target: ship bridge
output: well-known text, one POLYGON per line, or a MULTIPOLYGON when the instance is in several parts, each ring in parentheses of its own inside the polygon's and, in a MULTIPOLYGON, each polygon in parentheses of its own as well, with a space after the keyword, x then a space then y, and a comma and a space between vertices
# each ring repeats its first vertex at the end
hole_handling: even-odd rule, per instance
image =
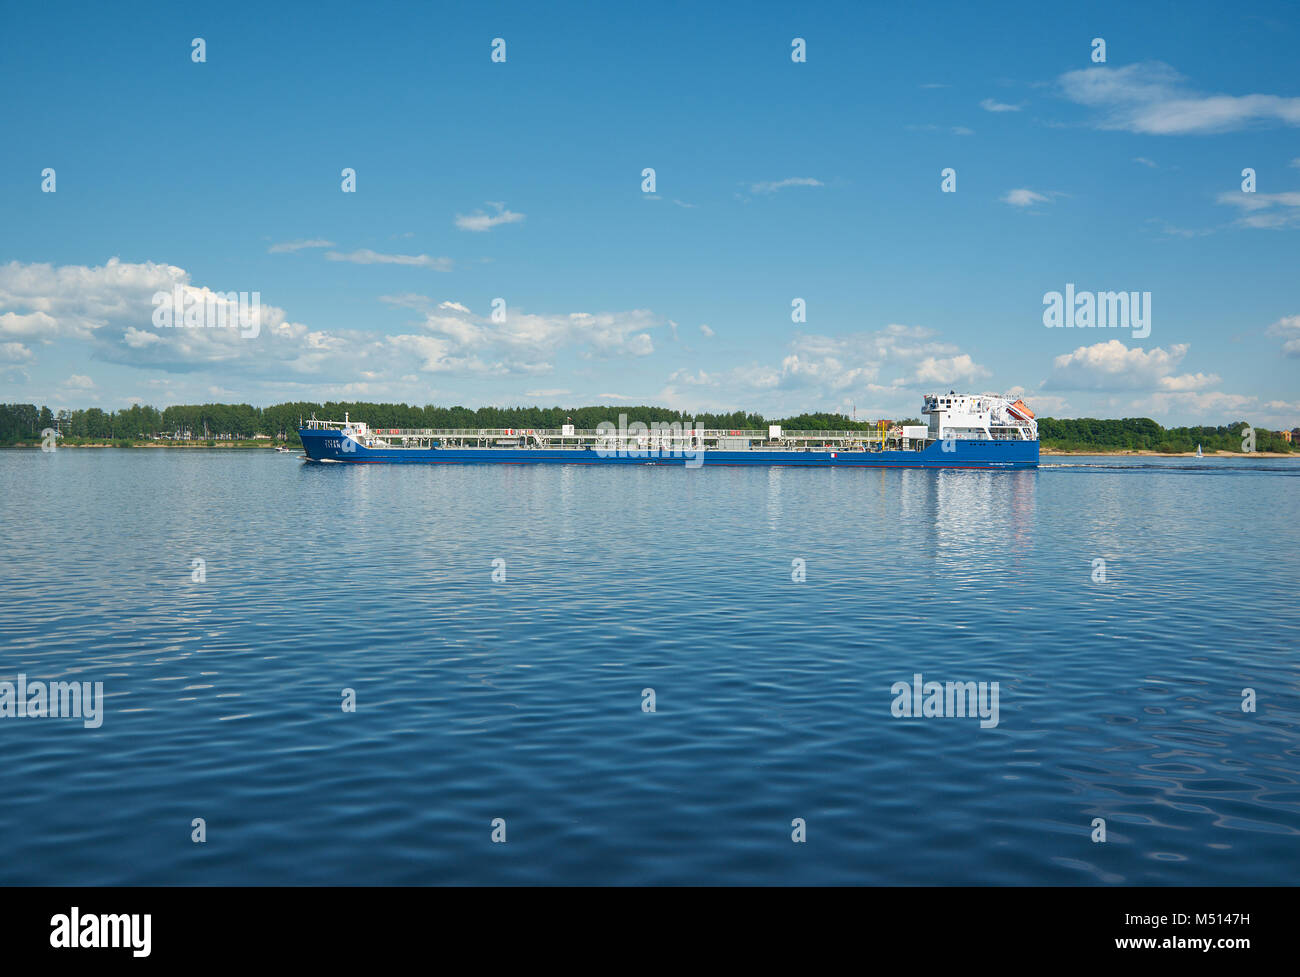
POLYGON ((951 391, 947 394, 925 394, 922 414, 929 417, 927 436, 933 440, 959 439, 964 440, 1038 440, 1037 425, 1034 414, 1021 399, 1013 399, 1000 394, 961 395, 951 391))

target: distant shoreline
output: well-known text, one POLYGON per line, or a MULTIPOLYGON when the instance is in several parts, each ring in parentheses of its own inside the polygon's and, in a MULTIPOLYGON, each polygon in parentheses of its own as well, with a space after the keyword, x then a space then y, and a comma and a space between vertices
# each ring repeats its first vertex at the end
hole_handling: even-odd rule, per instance
MULTIPOLYGON (((278 443, 239 441, 220 441, 211 445, 201 442, 172 443, 168 442, 135 442, 125 445, 110 441, 83 444, 59 443, 58 449, 101 448, 117 448, 209 450, 271 450, 277 447, 289 447, 295 454, 302 451, 301 445, 278 443)), ((1040 457, 1096 456, 1173 457, 1195 457, 1195 452, 1161 452, 1152 450, 1124 449, 1117 450, 1040 448, 1040 457)), ((1288 458, 1300 456, 1296 453, 1255 451, 1249 453, 1219 450, 1203 452, 1203 458, 1288 458)), ((40 441, 0 446, 6 449, 41 449, 40 441)))
MULTIPOLYGON (((284 443, 218 441, 211 445, 201 442, 184 442, 180 443, 135 441, 125 444, 113 441, 86 443, 65 443, 60 441, 57 446, 59 450, 84 448, 95 449, 105 448, 142 449, 189 449, 216 450, 220 449, 239 450, 269 450, 279 447, 287 447, 301 452, 301 445, 291 445, 284 443)), ((17 443, 0 446, 6 449, 41 449, 41 441, 26 443, 17 443)))
MULTIPOLYGON (((1144 456, 1167 457, 1196 457, 1196 452, 1161 452, 1152 450, 1126 449, 1111 450, 1097 449, 1058 449, 1040 448, 1040 456, 1144 456)), ((1223 450, 1202 452, 1204 458, 1284 458, 1297 457, 1296 453, 1286 452, 1235 452, 1223 450)))

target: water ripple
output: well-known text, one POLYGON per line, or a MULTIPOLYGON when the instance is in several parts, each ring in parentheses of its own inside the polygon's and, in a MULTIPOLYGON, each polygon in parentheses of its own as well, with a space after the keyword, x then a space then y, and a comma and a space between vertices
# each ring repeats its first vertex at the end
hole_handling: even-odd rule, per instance
POLYGON ((309 466, 277 454, 61 450, 0 453, 3 497, 57 502, 4 508, 0 680, 103 681, 105 720, 97 730, 73 720, 0 719, 10 789, 0 812, 7 853, 0 883, 931 882, 1097 884, 1287 882, 1300 824, 1300 677, 1297 672, 1295 464, 1065 459, 1035 473, 309 466), (893 717, 891 685, 919 673, 932 680, 999 682, 999 722, 893 717), (493 818, 506 819, 507 844, 491 842, 493 818), (193 818, 206 819, 207 843, 191 841, 193 818), (1093 843, 1094 818, 1106 820, 1107 842, 1093 843), (802 818, 808 843, 792 843, 793 820, 802 818))

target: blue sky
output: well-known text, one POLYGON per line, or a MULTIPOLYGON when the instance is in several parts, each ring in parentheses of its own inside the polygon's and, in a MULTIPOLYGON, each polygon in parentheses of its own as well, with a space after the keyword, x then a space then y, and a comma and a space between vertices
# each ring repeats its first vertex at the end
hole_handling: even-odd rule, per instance
POLYGON ((0 399, 62 407, 337 398, 466 405, 632 403, 784 413, 856 409, 860 417, 915 415, 922 392, 952 389, 1020 392, 1041 415, 1151 416, 1166 423, 1300 424, 1300 72, 1300 13, 1293 4, 1091 4, 1056 13, 1038 5, 750 4, 702 14, 700 4, 255 5, 10 5, 0 43, 0 132, 0 399), (151 296, 178 284, 195 291, 260 293, 258 336, 220 329, 157 329, 151 296), (1045 329, 1043 295, 1069 283, 1081 291, 1151 292, 1151 329, 1045 329), (793 38, 806 39, 807 62, 791 61, 793 38), (956 170, 956 193, 940 192, 944 168, 956 170), (341 192, 343 168, 356 170, 356 193, 341 192), (194 37, 205 39, 207 62, 191 60, 194 37), (642 192, 644 168, 655 168, 655 194, 642 192), (793 299, 806 301, 806 322, 792 322, 793 299), (1256 170, 1255 193, 1242 192, 1244 168, 1256 170), (1096 37, 1106 40, 1106 62, 1091 60, 1096 37), (55 193, 41 192, 45 169, 55 169, 55 193), (490 58, 496 37, 505 39, 505 63, 490 58))

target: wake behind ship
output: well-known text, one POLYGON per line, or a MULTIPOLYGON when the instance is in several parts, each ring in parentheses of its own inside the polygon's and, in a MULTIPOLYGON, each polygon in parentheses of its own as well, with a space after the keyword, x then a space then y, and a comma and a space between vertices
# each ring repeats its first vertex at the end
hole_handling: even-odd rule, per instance
POLYGON ((364 464, 380 463, 507 464, 673 464, 694 467, 709 465, 1010 469, 1036 468, 1039 462, 1039 437, 1033 412, 1021 401, 995 394, 961 395, 951 392, 947 395, 925 395, 922 414, 929 417, 925 425, 880 425, 876 431, 784 431, 778 424, 763 430, 710 430, 678 424, 602 424, 597 430, 578 430, 568 424, 557 430, 525 429, 371 429, 364 422, 308 420, 298 432, 308 459, 317 462, 364 464))

